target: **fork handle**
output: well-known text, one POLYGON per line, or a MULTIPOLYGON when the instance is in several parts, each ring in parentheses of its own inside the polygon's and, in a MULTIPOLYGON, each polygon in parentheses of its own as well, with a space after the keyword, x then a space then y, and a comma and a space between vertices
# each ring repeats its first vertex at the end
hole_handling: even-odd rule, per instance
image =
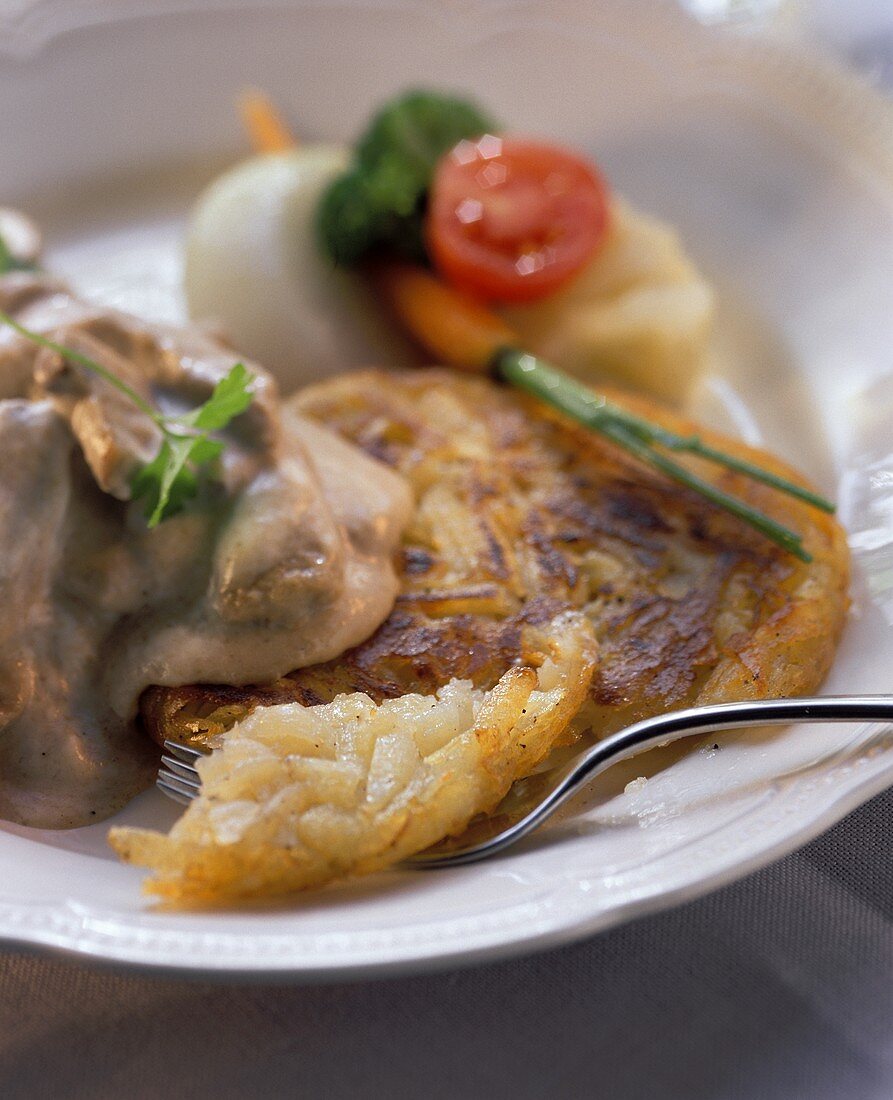
POLYGON ((413 866, 426 868, 471 863, 502 851, 531 832, 590 781, 616 763, 647 749, 689 737, 759 725, 775 725, 807 720, 816 722, 893 721, 893 695, 868 695, 762 700, 719 704, 676 711, 642 720, 598 742, 566 766, 555 786, 537 807, 496 837, 459 851, 413 857, 413 866))

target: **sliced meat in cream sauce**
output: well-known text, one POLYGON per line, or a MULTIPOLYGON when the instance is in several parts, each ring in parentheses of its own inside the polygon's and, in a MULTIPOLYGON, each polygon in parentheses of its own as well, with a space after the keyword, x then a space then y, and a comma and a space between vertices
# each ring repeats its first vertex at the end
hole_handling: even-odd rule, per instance
MULTIPOLYGON (((140 693, 148 686, 203 682, 242 684, 273 680, 292 669, 328 660, 367 638, 388 615, 398 587, 391 559, 411 508, 409 488, 399 476, 280 403, 273 378, 253 363, 253 404, 227 429, 219 479, 208 483, 186 510, 149 531, 139 503, 130 501, 131 478, 159 447, 158 428, 108 382, 0 325, 0 818, 40 827, 72 827, 107 817, 153 780, 157 753, 133 724, 140 693)), ((200 331, 164 329, 82 303, 61 284, 42 276, 17 272, 0 278, 0 306, 22 324, 96 360, 165 412, 185 411, 205 400, 236 360, 234 354, 200 331)))

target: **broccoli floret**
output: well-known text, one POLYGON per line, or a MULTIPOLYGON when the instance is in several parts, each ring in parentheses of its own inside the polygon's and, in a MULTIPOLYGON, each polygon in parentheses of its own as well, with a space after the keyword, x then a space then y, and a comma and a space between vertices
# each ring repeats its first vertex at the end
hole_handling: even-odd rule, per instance
POLYGON ((353 265, 371 251, 380 248, 408 258, 423 260, 425 256, 422 228, 427 192, 437 161, 460 140, 496 131, 495 123, 468 101, 418 89, 404 94, 380 109, 357 145, 354 166, 330 186, 320 204, 318 226, 323 247, 336 264, 353 265))

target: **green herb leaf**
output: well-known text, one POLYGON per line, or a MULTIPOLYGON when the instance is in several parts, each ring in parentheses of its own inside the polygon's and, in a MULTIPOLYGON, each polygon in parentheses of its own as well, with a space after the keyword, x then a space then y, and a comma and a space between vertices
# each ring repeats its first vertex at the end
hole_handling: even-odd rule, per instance
POLYGON ((150 528, 182 509, 185 502, 197 492, 197 481, 194 474, 186 466, 190 456, 194 440, 187 437, 177 438, 165 437, 155 458, 136 473, 131 482, 133 500, 145 500, 145 514, 150 528))
POLYGON ((180 423, 208 431, 218 430, 227 426, 233 418, 246 410, 252 402, 252 394, 249 387, 254 378, 242 363, 236 363, 226 376, 217 383, 211 395, 202 405, 179 419, 180 423))
POLYGON ((198 471, 217 458, 223 450, 223 443, 204 436, 181 436, 167 434, 156 457, 136 473, 131 484, 133 500, 145 500, 145 514, 150 528, 181 511, 187 502, 196 495, 198 488, 198 471))
POLYGON ((132 499, 144 501, 148 526, 153 527, 181 510, 187 501, 197 494, 200 473, 210 470, 225 448, 222 441, 210 438, 207 433, 225 428, 234 418, 247 409, 253 398, 250 388, 255 377, 240 363, 236 363, 216 385, 209 398, 199 407, 180 417, 170 417, 163 414, 114 374, 91 358, 28 329, 0 310, 0 321, 37 345, 48 349, 102 378, 123 394, 159 427, 162 434, 161 448, 152 460, 137 470, 131 480, 132 499))
POLYGON ((148 526, 152 527, 182 510, 185 503, 198 492, 197 472, 213 463, 223 451, 223 443, 208 437, 206 432, 223 429, 238 415, 246 410, 252 401, 250 386, 255 377, 240 363, 236 363, 216 385, 210 397, 200 406, 175 420, 167 420, 162 425, 164 437, 160 451, 154 460, 136 473, 131 486, 134 499, 145 499, 148 526), (173 425, 202 429, 201 435, 182 435, 171 429, 173 425))
POLYGON ((206 437, 200 437, 195 439, 190 456, 190 460, 196 467, 207 466, 218 459, 225 449, 222 441, 206 437))
POLYGON ((382 246, 393 253, 416 260, 425 260, 422 225, 428 188, 438 160, 462 139, 475 138, 498 127, 470 101, 418 89, 405 94, 385 105, 373 119, 357 145, 354 166, 332 184, 322 198, 318 214, 318 227, 323 248, 336 264, 353 265, 374 249, 382 246))

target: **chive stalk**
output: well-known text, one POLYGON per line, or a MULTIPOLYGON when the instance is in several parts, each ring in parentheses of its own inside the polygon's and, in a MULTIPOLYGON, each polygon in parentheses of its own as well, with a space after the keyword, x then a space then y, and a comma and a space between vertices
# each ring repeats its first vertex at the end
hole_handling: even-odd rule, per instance
POLYGON ((803 562, 811 561, 800 536, 761 511, 703 479, 659 450, 658 446, 677 453, 690 453, 734 471, 832 514, 835 506, 821 496, 762 468, 709 446, 697 436, 683 436, 630 413, 533 355, 517 348, 502 348, 494 356, 490 366, 499 379, 527 392, 609 439, 621 448, 739 518, 803 562))

